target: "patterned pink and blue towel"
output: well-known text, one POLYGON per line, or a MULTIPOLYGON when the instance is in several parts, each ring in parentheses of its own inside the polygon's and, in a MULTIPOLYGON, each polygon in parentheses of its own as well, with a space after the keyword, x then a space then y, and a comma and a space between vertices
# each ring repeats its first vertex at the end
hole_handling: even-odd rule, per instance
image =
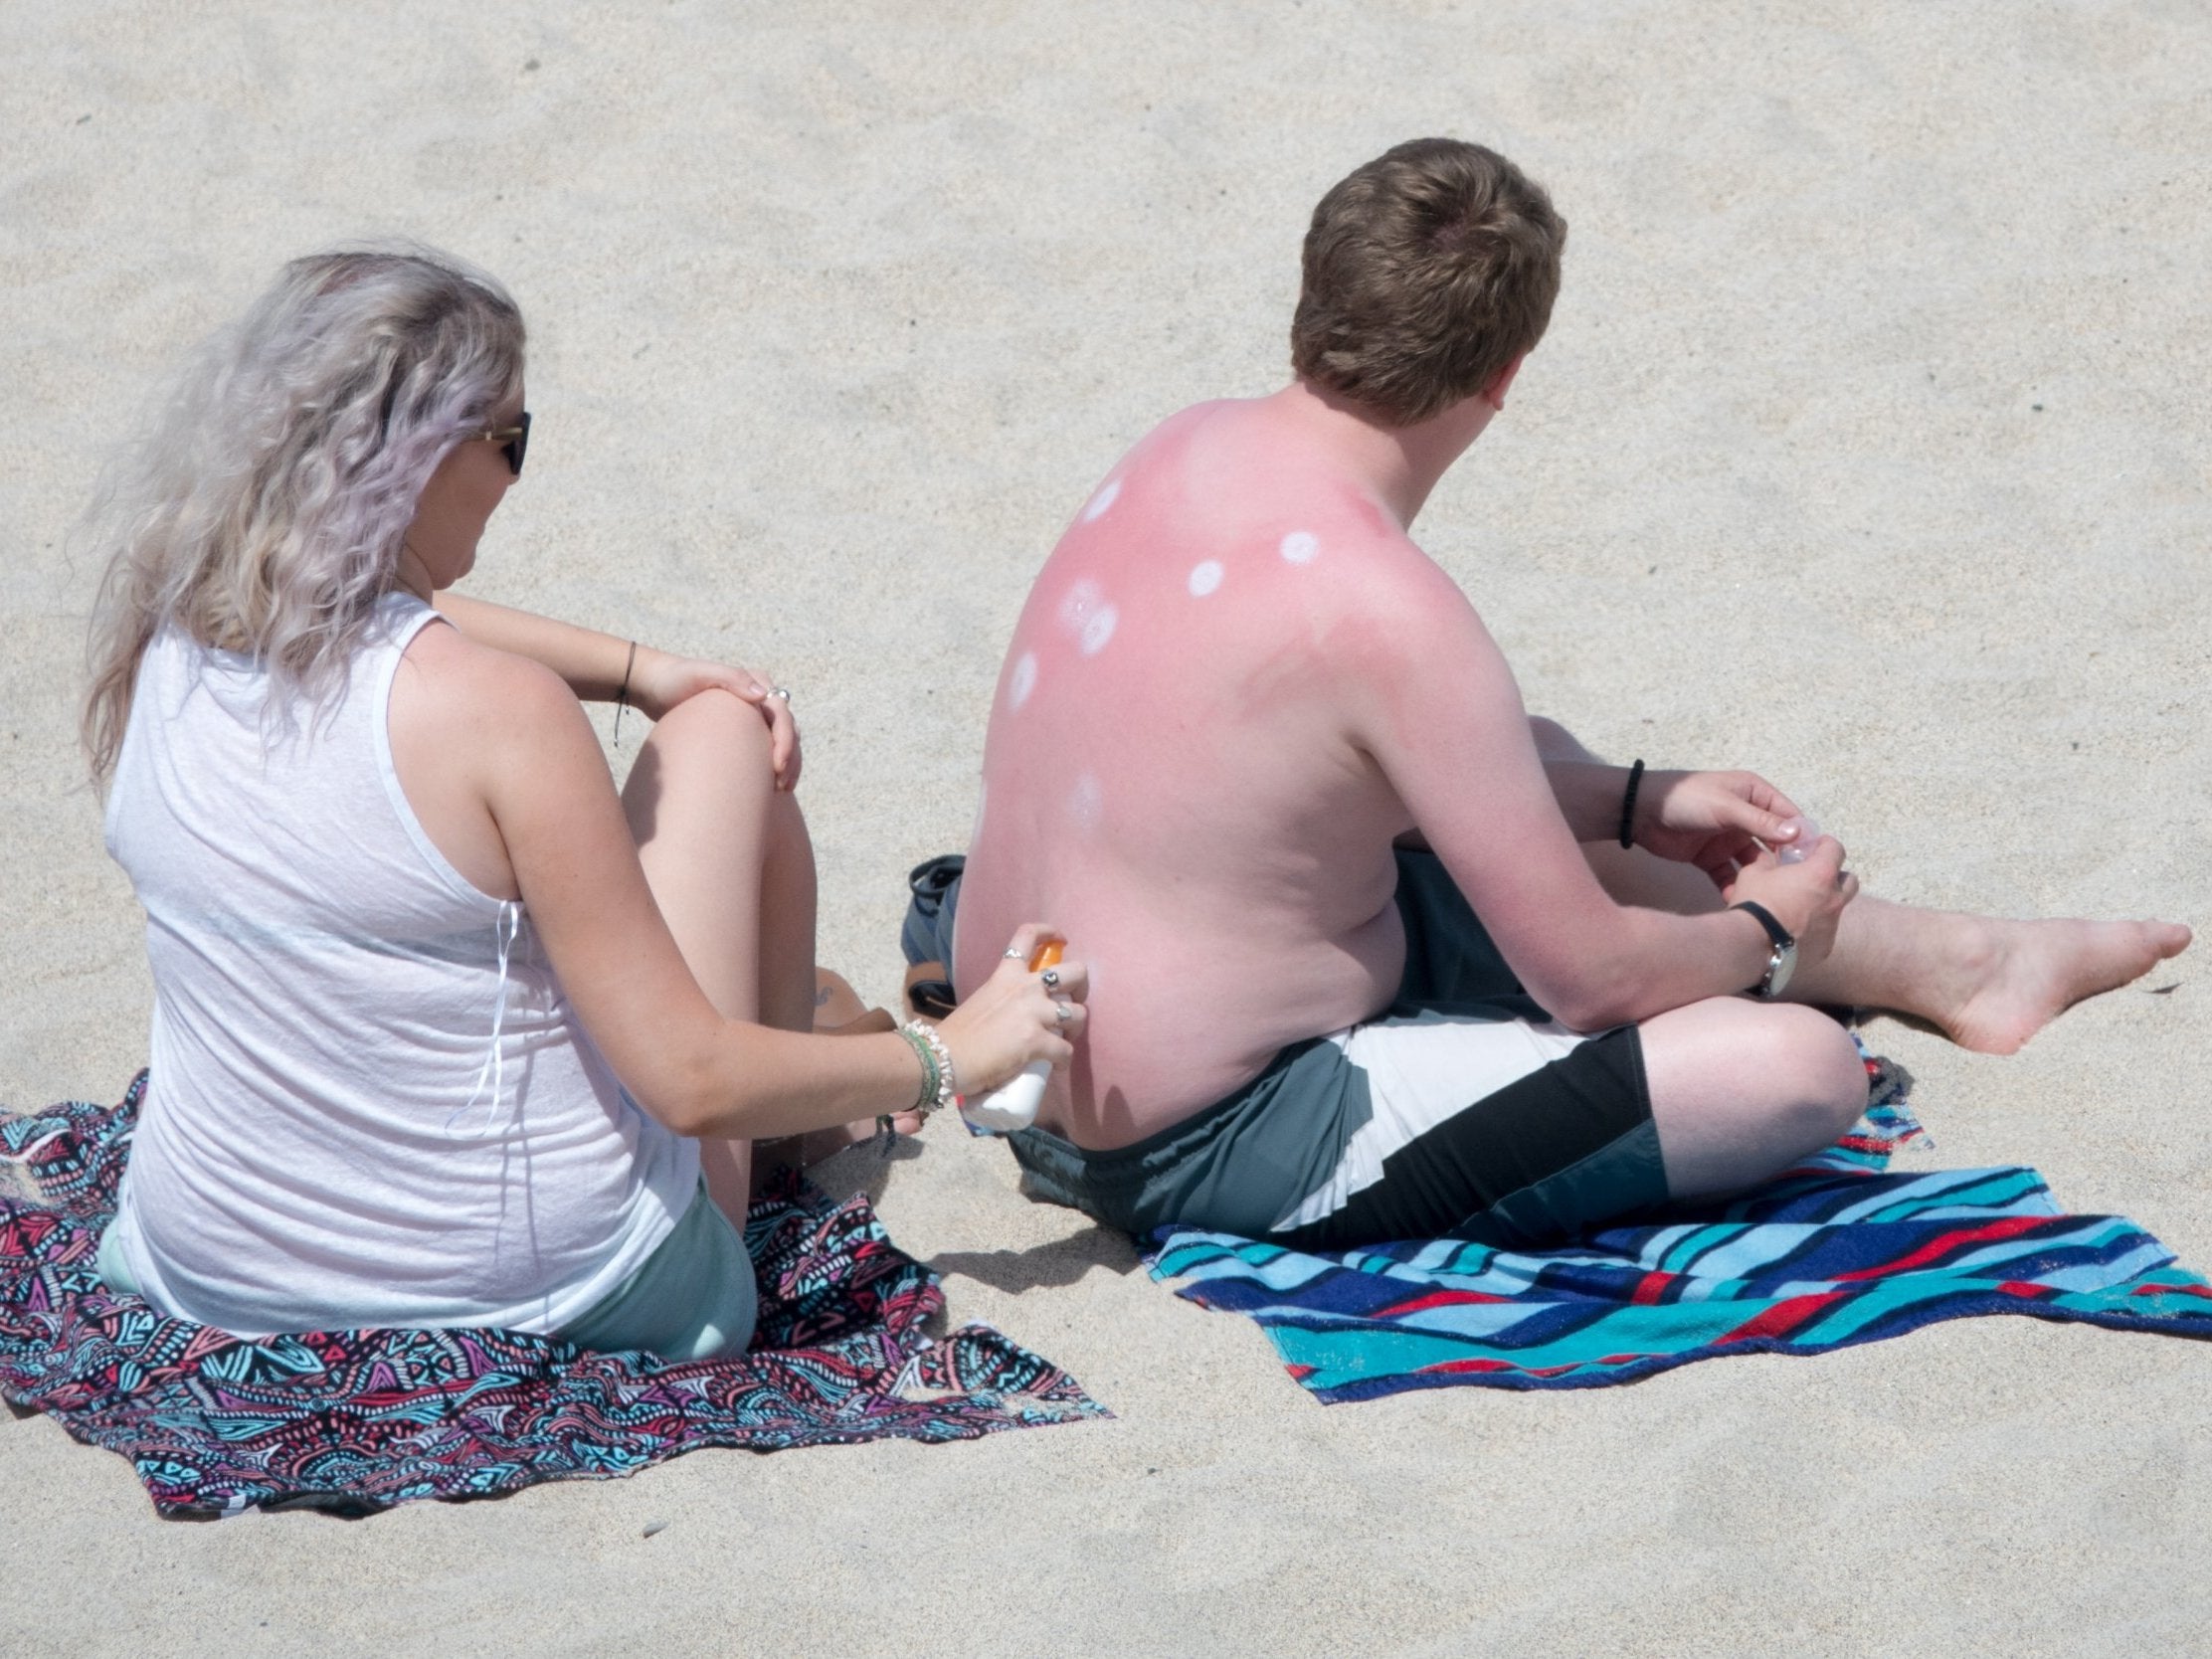
POLYGON ((1164 1228, 1151 1272, 1199 1305, 1248 1314, 1263 1327, 1293 1378, 1327 1403, 1459 1383, 1520 1389, 1583 1387, 1625 1382, 1703 1358, 1746 1353, 1813 1354, 1899 1335, 1944 1319, 1999 1312, 2195 1337, 2212 1337, 2212 1285, 2176 1267, 2173 1253, 2126 1219, 2062 1214, 2036 1172, 2021 1168, 1890 1173, 1891 1152, 1921 1132, 1890 1073, 1871 1060, 1875 1102, 1851 1137, 1769 1186, 1704 1212, 1609 1228, 1561 1248, 1520 1252, 1449 1240, 1394 1243, 1321 1257, 1220 1233, 1164 1228))
POLYGON ((222 1516, 257 1507, 313 1507, 360 1515, 408 1500, 499 1494, 543 1480, 616 1477, 700 1446, 772 1449, 895 1438, 940 1441, 1107 1415, 1067 1375, 986 1327, 971 1326, 933 1343, 920 1328, 943 1304, 932 1273, 890 1243, 862 1196, 839 1205, 794 1179, 754 1208, 744 1233, 762 1291, 754 1348, 740 1358, 669 1365, 638 1354, 592 1354, 555 1339, 489 1330, 350 1331, 250 1341, 154 1313, 141 1298, 111 1293, 92 1269, 99 1232, 111 1214, 145 1078, 142 1072, 117 1107, 70 1102, 30 1117, 0 1116, 0 1175, 13 1165, 19 1193, 0 1192, 0 1393, 16 1405, 48 1412, 76 1437, 129 1457, 163 1516, 222 1516))

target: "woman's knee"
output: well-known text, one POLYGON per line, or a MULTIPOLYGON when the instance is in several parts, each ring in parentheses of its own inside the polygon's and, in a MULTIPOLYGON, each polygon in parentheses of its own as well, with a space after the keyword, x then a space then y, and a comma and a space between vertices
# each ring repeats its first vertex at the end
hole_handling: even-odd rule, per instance
POLYGON ((769 777, 770 732, 757 707, 725 690, 711 689, 696 693, 666 712, 654 727, 647 745, 657 747, 670 758, 725 760, 750 765, 756 761, 761 775, 769 777))
POLYGON ((755 706, 726 691, 715 689, 696 693, 663 715, 641 754, 641 766, 649 759, 663 788, 766 801, 775 794, 769 729, 755 706))
POLYGON ((776 799, 767 726, 754 707, 727 691, 709 690, 694 694, 662 716, 641 750, 623 790, 624 807, 641 847, 672 830, 680 835, 712 826, 720 832, 752 824, 756 834, 768 828, 776 799))

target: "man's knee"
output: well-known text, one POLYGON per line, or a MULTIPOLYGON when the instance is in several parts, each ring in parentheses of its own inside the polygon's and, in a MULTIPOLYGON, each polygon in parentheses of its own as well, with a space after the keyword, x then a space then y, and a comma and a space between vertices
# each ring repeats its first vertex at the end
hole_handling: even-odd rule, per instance
POLYGON ((1866 1100, 1866 1073, 1856 1045, 1844 1028, 1818 1010, 1794 1005, 1757 1010, 1758 1075, 1771 1080, 1776 1110, 1801 1123, 1808 1139, 1818 1144, 1845 1134, 1863 1112, 1866 1100))

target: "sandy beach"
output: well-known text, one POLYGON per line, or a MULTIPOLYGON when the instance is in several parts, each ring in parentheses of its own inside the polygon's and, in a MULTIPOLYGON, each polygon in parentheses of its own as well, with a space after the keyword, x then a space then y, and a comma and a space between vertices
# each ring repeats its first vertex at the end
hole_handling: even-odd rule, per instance
MULTIPOLYGON (((1871 892, 2003 914, 2212 917, 2212 16, 2179 4, 1862 6, 1807 22, 1796 7, 1384 3, 1017 6, 0 6, 0 1104, 115 1096, 144 1059, 149 997, 139 911, 110 862, 75 739, 91 570, 67 543, 103 456, 186 345, 247 302, 285 257, 367 235, 410 234, 489 266, 530 317, 531 469, 491 527, 470 592, 769 672, 796 692, 823 882, 822 953, 876 1003, 895 997, 905 869, 966 838, 992 685, 1030 573, 1122 449, 1183 404, 1280 385, 1305 215, 1331 181, 1398 138, 1438 131, 1495 144, 1547 185, 1571 226, 1563 300, 1511 408, 1429 503, 1417 532, 1504 642, 1530 702, 1620 760, 1758 768, 1842 838, 1871 892)), ((0 1412, 0 1650, 23 1655, 237 1650, 854 1654, 2212 1653, 2212 1346, 2011 1319, 1974 1319, 1822 1358, 1721 1360, 1622 1388, 1522 1395, 1468 1388, 1323 1408, 1289 1382, 1257 1328, 1150 1283, 1128 1239, 1020 1198, 1005 1150, 942 1125, 890 1164, 839 1158, 825 1184, 873 1190, 894 1238, 943 1272, 952 1320, 985 1319, 1070 1370, 1117 1417, 966 1444, 694 1455, 639 1476, 340 1523, 301 1514, 163 1524, 124 1460, 0 1412)), ((1893 1019, 1865 1034, 1912 1071, 1936 1166, 2034 1165, 2069 1209, 2125 1213, 2212 1270, 2212 944, 2073 1014, 2014 1058, 1975 1056, 1893 1019)))

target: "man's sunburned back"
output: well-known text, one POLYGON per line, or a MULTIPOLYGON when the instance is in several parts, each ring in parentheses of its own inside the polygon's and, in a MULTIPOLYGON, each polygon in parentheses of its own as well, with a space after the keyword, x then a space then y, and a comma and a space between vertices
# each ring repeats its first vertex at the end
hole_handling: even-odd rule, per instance
POLYGON ((1412 589, 1450 586, 1374 500, 1266 402, 1219 402, 1186 410, 1146 437, 1097 488, 1038 575, 1002 669, 987 741, 983 802, 959 909, 956 982, 965 992, 990 974, 997 943, 1026 916, 1051 920, 1091 966, 1090 1026, 1073 1067, 1056 1077, 1039 1121, 1080 1145, 1104 1150, 1146 1138, 1249 1081, 1284 1044, 1354 1024, 1390 1002, 1404 959, 1391 842, 1412 821, 1386 780, 1350 737, 1342 687, 1387 655, 1386 615, 1412 589))

